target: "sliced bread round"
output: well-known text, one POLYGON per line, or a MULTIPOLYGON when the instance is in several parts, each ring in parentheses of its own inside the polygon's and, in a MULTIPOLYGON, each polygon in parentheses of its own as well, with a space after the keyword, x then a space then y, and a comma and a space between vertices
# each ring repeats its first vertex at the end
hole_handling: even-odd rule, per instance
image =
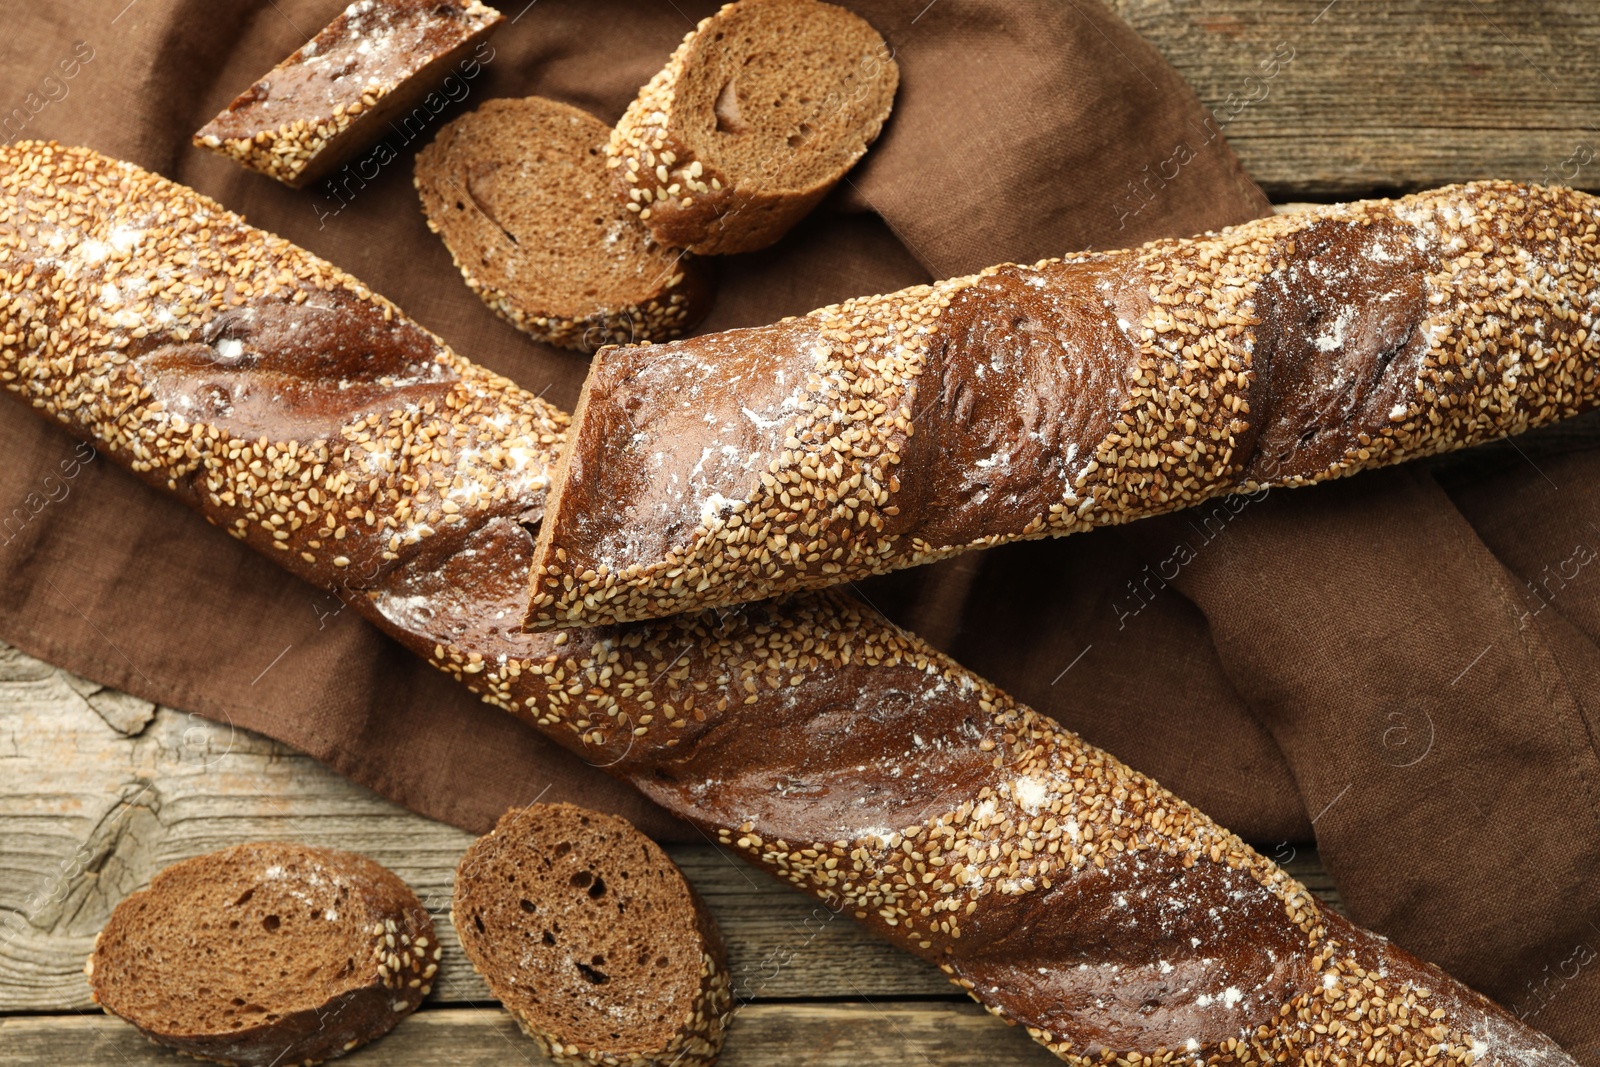
POLYGON ((704 254, 745 252, 771 245, 815 206, 873 143, 891 109, 899 72, 885 41, 869 23, 845 9, 815 0, 737 0, 705 20, 686 37, 665 68, 646 85, 613 131, 607 150, 617 190, 661 242, 704 254))
POLYGON ((656 844, 622 819, 561 803, 509 811, 492 832, 473 843, 458 867, 451 917, 468 958, 521 1027, 558 1063, 690 1067, 713 1064, 720 1049, 732 1001, 721 934, 680 871, 656 844))
POLYGON ((174 864, 116 907, 85 966, 94 998, 103 1009, 132 1023, 154 1042, 202 1059, 241 1065, 306 1064, 337 1057, 389 1031, 427 996, 441 957, 431 918, 413 891, 393 873, 361 855, 288 843, 243 844, 174 864))
POLYGON ((555 100, 534 97, 492 100, 447 125, 416 158, 414 177, 429 227, 443 239, 469 286, 497 313, 537 339, 590 353, 604 344, 667 340, 682 335, 706 314, 713 294, 709 264, 678 248, 664 247, 614 197, 603 154, 611 130, 588 113, 555 100))

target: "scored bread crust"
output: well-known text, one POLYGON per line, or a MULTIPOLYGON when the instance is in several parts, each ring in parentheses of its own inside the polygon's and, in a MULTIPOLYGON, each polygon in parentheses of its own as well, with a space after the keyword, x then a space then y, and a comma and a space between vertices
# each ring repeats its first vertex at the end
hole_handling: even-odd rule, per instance
MULTIPOLYGON (((661 848, 624 819, 564 804, 535 805, 506 812, 493 830, 472 844, 458 865, 451 915, 463 948, 475 969, 520 1026, 555 1062, 580 1067, 706 1067, 716 1062, 732 1012, 731 986, 721 932, 698 894, 661 848), (485 894, 517 892, 510 880, 523 865, 513 859, 507 872, 502 851, 538 847, 519 838, 565 835, 568 862, 581 865, 606 832, 627 843, 630 852, 637 851, 646 865, 671 872, 689 910, 687 934, 697 941, 696 990, 683 1007, 683 1014, 667 1040, 655 1048, 641 1048, 637 1037, 601 1047, 581 1041, 527 1007, 528 993, 517 981, 518 974, 504 974, 485 946, 490 938, 511 936, 508 932, 478 933, 466 918, 483 910, 485 894)), ((673 921, 674 901, 657 898, 642 882, 610 880, 609 892, 625 894, 636 904, 635 914, 654 927, 673 921)), ((526 901, 544 923, 560 917, 561 900, 526 901)), ((605 858, 620 863, 620 848, 611 848, 605 858)), ((534 992, 535 1003, 551 994, 543 988, 534 992)), ((569 943, 574 935, 570 928, 561 935, 569 943)))
POLYGON ((477 0, 356 0, 312 39, 274 67, 192 137, 194 145, 215 151, 296 189, 323 178, 370 141, 364 136, 416 103, 448 76, 470 51, 496 28, 504 16, 477 0), (293 94, 291 108, 307 113, 280 120, 266 113, 287 88, 293 94))
POLYGON ((469 287, 496 313, 537 340, 590 353, 603 345, 669 340, 683 335, 706 315, 714 295, 710 264, 676 246, 664 246, 605 193, 609 182, 600 153, 611 131, 600 120, 573 106, 539 97, 493 100, 451 122, 416 156, 414 180, 430 230, 441 236, 469 287), (554 271, 519 262, 521 241, 541 241, 541 233, 511 234, 473 190, 472 171, 496 162, 504 155, 519 163, 519 181, 545 182, 560 194, 571 217, 540 220, 555 231, 588 232, 587 220, 592 212, 609 219, 611 240, 598 237, 585 254, 597 260, 625 257, 648 284, 628 298, 597 292, 585 310, 559 307, 524 290, 514 292, 510 280, 520 265, 522 273, 565 280, 581 274, 584 264, 566 264, 554 271), (590 151, 558 164, 544 163, 546 153, 556 152, 575 134, 590 151), (493 128, 509 119, 514 123, 512 136, 495 138, 493 128))
POLYGON ((264 500, 266 535, 246 538, 289 571, 338 590, 356 611, 462 683, 839 914, 934 964, 990 1011, 1022 1026, 1064 1060, 1082 1064, 1334 1062, 1356 1047, 1373 1063, 1571 1065, 1554 1043, 1437 970, 1328 910, 1286 873, 1180 799, 837 591, 622 627, 527 635, 515 629, 547 482, 534 473, 562 448, 562 413, 454 355, 349 276, 175 184, 88 151, 27 142, 0 148, 0 266, 11 284, 0 306, 0 383, 125 466, 227 527, 241 493, 264 500), (205 382, 166 375, 171 350, 232 311, 296 306, 347 297, 342 317, 393 333, 324 334, 325 351, 297 350, 284 338, 268 353, 218 362, 205 382), (454 509, 370 574, 326 567, 315 510, 324 494, 349 483, 347 529, 386 551, 396 517, 432 504, 399 495, 425 442, 428 484, 455 487, 454 509), (388 351, 429 337, 450 388, 415 403, 418 375, 388 377, 388 351), (228 415, 174 411, 183 397, 223 390, 235 401, 228 415), (242 424, 256 392, 282 397, 271 422, 242 424), (366 381, 339 354, 347 340, 381 364, 366 381), (544 411, 547 442, 517 430, 518 413, 544 411), (456 420, 421 416, 465 403, 456 420), (345 477, 319 482, 336 458, 345 477), (141 301, 159 281, 161 306, 141 301))
POLYGON ((1328 206, 1129 250, 994 267, 975 275, 842 303, 770 327, 601 354, 588 378, 539 540, 528 624, 533 628, 630 621, 819 588, 1018 539, 1058 536, 1189 507, 1225 494, 1309 484, 1499 438, 1584 412, 1600 399, 1600 343, 1591 332, 1600 304, 1600 199, 1573 190, 1484 181, 1387 200, 1328 206))
MULTIPOLYGON (((885 42, 867 22, 840 7, 811 0, 736 0, 702 21, 684 39, 667 64, 644 87, 613 130, 606 150, 619 198, 666 244, 706 255, 754 251, 774 243, 815 207, 876 139, 890 111, 898 82, 898 68, 885 42), (848 118, 847 148, 832 171, 802 186, 773 185, 760 175, 734 175, 694 150, 693 137, 686 132, 687 111, 714 106, 708 102, 681 100, 683 83, 692 68, 721 59, 727 47, 720 39, 731 24, 770 17, 820 21, 836 43, 860 45, 860 79, 817 102, 817 117, 843 112, 848 118)), ((775 51, 781 61, 785 42, 781 25, 775 51)))
MULTIPOLYGON (((105 1011, 129 1021, 153 1042, 205 1061, 262 1067, 273 1064, 312 1064, 335 1058, 387 1033, 429 994, 442 954, 430 916, 410 887, 386 868, 358 854, 279 842, 241 844, 174 864, 156 875, 150 885, 120 902, 98 937, 85 967, 94 999, 105 1011), (279 1013, 272 1021, 225 1031, 177 1030, 142 1011, 111 979, 114 953, 134 951, 150 938, 148 909, 160 909, 160 900, 185 879, 212 878, 230 883, 229 895, 247 896, 265 882, 295 877, 297 871, 306 897, 343 892, 343 902, 331 921, 347 938, 355 968, 343 991, 321 1004, 279 1013)), ((184 916, 192 924, 226 921, 225 910, 215 914, 184 916)), ((138 976, 157 987, 164 985, 163 973, 138 976)))

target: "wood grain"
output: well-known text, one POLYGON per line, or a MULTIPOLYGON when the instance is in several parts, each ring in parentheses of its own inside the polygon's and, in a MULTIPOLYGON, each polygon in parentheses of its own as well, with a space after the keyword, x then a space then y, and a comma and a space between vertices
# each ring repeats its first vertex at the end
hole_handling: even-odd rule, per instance
MULTIPOLYGON (((1487 176, 1563 183, 1587 189, 1600 189, 1600 5, 1584 0, 1204 0, 1110 0, 1110 5, 1190 80, 1250 172, 1274 199, 1325 199, 1422 188, 1487 176), (1292 50, 1292 61, 1276 63, 1276 76, 1266 76, 1280 45, 1292 50)), ((1173 146, 1154 146, 1152 165, 1170 153, 1173 146)))
MULTIPOLYGON (((882 1002, 849 1004, 752 1005, 736 1016, 718 1067, 834 1067, 918 1067, 972 1063, 977 1049, 986 1067, 1041 1067, 1061 1063, 1021 1031, 987 1015, 974 1004, 882 1002)), ((498 1009, 437 1009, 423 1011, 402 1022, 390 1035, 337 1062, 359 1067, 545 1067, 552 1062, 498 1009)), ((130 1027, 100 1014, 0 1018, 0 1067, 34 1067, 39 1064, 114 1064, 120 1067, 167 1067, 190 1062, 149 1044, 130 1027)))

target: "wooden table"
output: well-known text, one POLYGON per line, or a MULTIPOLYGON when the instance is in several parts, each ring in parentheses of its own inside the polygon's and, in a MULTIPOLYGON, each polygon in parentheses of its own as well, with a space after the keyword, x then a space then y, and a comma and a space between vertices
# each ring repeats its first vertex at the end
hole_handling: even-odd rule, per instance
MULTIPOLYGON (((27 1064, 141 1065, 183 1063, 93 1007, 80 968, 96 933, 118 901, 176 860, 249 839, 286 838, 362 851, 395 870, 416 888, 436 917, 446 952, 441 977, 424 1009, 401 1024, 395 1036, 350 1055, 352 1066, 547 1062, 515 1029, 467 964, 446 918, 453 869, 471 836, 406 812, 275 742, 103 689, 0 645, 0 1067, 27 1064)), ((1251 171, 1277 200, 1326 200, 1495 176, 1599 187, 1600 6, 1586 0, 1540 3, 1495 0, 1113 0, 1113 5, 1192 81, 1251 171), (1277 54, 1277 75, 1262 81, 1260 63, 1277 54)), ((755 996, 738 1014, 722 1061, 728 1067, 767 1064, 943 1067, 983 1059, 995 1067, 1059 1062, 955 992, 934 969, 878 942, 717 849, 700 845, 669 850, 709 902, 727 936, 733 974, 755 996)), ((1286 865, 1323 898, 1338 904, 1311 848, 1301 847, 1286 865)))

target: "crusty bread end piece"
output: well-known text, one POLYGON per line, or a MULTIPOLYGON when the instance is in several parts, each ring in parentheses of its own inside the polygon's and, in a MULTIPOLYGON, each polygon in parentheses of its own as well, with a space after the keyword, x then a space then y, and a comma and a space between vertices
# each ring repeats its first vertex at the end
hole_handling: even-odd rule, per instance
POLYGON ((390 1030, 429 994, 441 953, 428 912, 405 882, 379 864, 355 854, 288 843, 242 844, 174 864, 116 907, 85 966, 94 998, 106 1011, 132 1023, 154 1042, 198 1058, 240 1065, 308 1064, 340 1056, 390 1030))
POLYGON ((899 72, 886 42, 869 23, 842 8, 813 0, 738 0, 701 22, 625 113, 612 135, 607 151, 619 195, 663 243, 710 255, 751 251, 772 244, 808 213, 860 158, 879 133, 891 109, 899 72))
POLYGON ((446 126, 416 160, 415 180, 430 229, 441 235, 469 286, 501 316, 543 342, 590 352, 605 344, 668 340, 683 334, 703 317, 714 293, 707 262, 659 243, 612 195, 602 152, 610 131, 601 121, 575 107, 548 98, 495 99, 446 126))
POLYGON ((522 1028, 560 1064, 701 1067, 716 1061, 732 1001, 721 935, 692 888, 662 850, 625 820, 562 803, 510 811, 468 850, 458 869, 451 916, 469 959, 522 1028))
POLYGON ((297 189, 317 181, 388 132, 390 122, 421 101, 456 71, 470 78, 479 64, 477 48, 504 17, 478 0, 355 0, 323 30, 248 88, 192 137, 194 144, 233 158, 237 162, 297 189))

